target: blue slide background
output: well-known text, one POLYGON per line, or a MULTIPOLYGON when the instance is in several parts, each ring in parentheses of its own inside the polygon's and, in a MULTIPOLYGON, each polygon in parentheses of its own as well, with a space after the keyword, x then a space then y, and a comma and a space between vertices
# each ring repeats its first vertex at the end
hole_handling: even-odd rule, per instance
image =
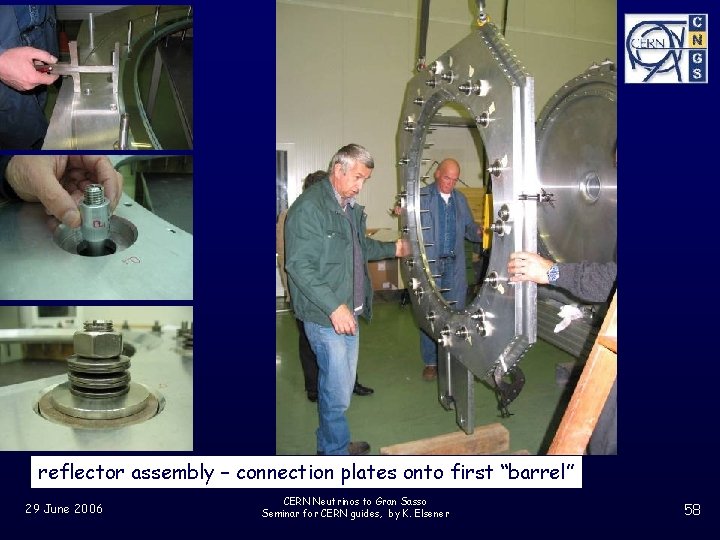
MULTIPOLYGON (((453 518, 435 521, 407 520, 399 526, 386 521, 314 520, 303 525, 309 537, 327 533, 348 534, 417 532, 432 535, 519 535, 537 537, 608 537, 626 532, 680 532, 698 539, 717 527, 718 510, 713 505, 714 461, 718 373, 716 351, 719 262, 715 259, 720 193, 716 162, 719 154, 714 129, 719 123, 714 69, 708 70, 708 85, 623 85, 623 13, 709 13, 709 31, 719 9, 711 2, 619 1, 618 6, 619 280, 622 284, 619 308, 621 361, 620 424, 621 456, 584 458, 582 490, 295 490, 29 490, 29 453, 7 452, 0 455, 0 513, 7 536, 38 530, 101 534, 108 537, 153 533, 220 535, 269 534, 303 526, 300 521, 260 519, 261 508, 281 508, 284 496, 423 498, 433 507, 453 510, 453 518), (25 516, 25 503, 71 505, 77 502, 103 503, 102 516, 25 516), (685 503, 701 503, 702 516, 684 517, 685 503), (252 533, 254 523, 264 528, 252 533)), ((275 313, 265 294, 275 287, 265 261, 272 260, 273 215, 275 6, 269 2, 204 2, 195 6, 195 153, 195 323, 196 339, 194 433, 195 455, 273 455, 275 449, 273 334, 275 313), (233 347, 218 336, 221 328, 235 337, 233 347)))

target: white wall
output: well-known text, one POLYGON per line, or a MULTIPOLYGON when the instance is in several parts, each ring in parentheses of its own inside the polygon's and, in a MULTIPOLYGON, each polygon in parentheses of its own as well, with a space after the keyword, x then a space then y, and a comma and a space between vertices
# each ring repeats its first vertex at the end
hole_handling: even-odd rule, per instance
MULTIPOLYGON (((139 328, 143 326, 152 326, 157 319, 162 325, 168 324, 179 326, 182 321, 193 321, 193 306, 82 306, 82 320, 112 320, 118 329, 126 319, 131 326, 135 325, 139 328)), ((19 328, 21 324, 18 306, 0 306, 0 328, 19 328)))
MULTIPOLYGON (((292 144, 294 159, 289 163, 291 179, 298 183, 310 172, 325 168, 335 151, 344 144, 355 142, 366 146, 375 157, 376 167, 360 198, 368 213, 368 227, 396 227, 397 223, 388 213, 398 189, 396 135, 406 85, 415 73, 420 0, 276 0, 276 143, 292 144)), ((584 71, 593 62, 608 58, 616 60, 616 0, 509 0, 506 39, 535 80, 536 114, 562 84, 584 71)), ((430 62, 470 34, 475 15, 473 0, 436 0, 431 3, 426 59, 430 62)), ((461 161, 477 154, 468 135, 455 134, 443 142, 455 149, 461 161)), ((462 178, 473 186, 480 185, 478 163, 469 161, 463 164, 462 178)), ((493 22, 501 26, 505 0, 488 0, 485 4, 493 22)), ((299 185, 289 187, 289 194, 299 194, 299 185)))
POLYGON ((169 325, 180 326, 181 321, 193 321, 193 306, 83 306, 84 320, 111 320, 118 329, 126 319, 131 328, 143 329, 143 327, 151 327, 157 319, 161 325, 169 325))

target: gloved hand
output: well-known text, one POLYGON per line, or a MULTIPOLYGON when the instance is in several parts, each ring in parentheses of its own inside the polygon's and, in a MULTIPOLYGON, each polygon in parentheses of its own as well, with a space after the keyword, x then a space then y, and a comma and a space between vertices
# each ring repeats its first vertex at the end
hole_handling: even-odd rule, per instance
POLYGON ((573 305, 563 305, 557 315, 561 318, 561 321, 556 325, 554 329, 554 333, 558 333, 566 328, 570 325, 572 321, 583 318, 583 314, 577 306, 573 305))
POLYGON ((77 205, 84 197, 84 188, 90 184, 101 184, 104 188, 105 196, 108 200, 112 211, 117 205, 122 194, 122 177, 113 167, 107 156, 91 155, 15 155, 10 160, 5 175, 6 179, 19 197, 25 201, 42 203, 48 213, 70 228, 78 228, 82 222, 77 205))

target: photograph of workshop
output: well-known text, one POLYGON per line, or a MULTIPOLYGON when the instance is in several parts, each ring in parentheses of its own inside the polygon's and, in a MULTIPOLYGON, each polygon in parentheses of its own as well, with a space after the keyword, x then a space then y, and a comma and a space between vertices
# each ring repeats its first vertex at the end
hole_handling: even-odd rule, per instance
POLYGON ((4 300, 193 300, 193 156, 152 154, 138 155, 73 155, 38 154, 0 156, 0 297, 4 300))
POLYGON ((193 446, 193 306, 52 306, 0 306, 0 450, 55 451, 191 451, 193 446))
POLYGON ((89 150, 187 150, 193 148, 193 15, 191 6, 53 5, 0 5, 0 83, 0 149, 89 150))
POLYGON ((441 454, 617 454, 616 374, 617 366, 616 294, 617 196, 617 10, 615 0, 391 1, 387 2, 276 0, 276 453, 286 455, 441 454))

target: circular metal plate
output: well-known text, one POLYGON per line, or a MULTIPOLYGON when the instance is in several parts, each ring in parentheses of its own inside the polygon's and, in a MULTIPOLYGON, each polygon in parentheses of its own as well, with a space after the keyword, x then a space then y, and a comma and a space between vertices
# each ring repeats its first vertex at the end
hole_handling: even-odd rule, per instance
POLYGON ((538 174, 542 189, 552 195, 553 202, 538 204, 538 233, 543 246, 553 258, 561 262, 595 261, 604 262, 616 260, 617 211, 617 181, 615 157, 617 133, 616 74, 612 63, 594 67, 564 85, 549 101, 541 113, 536 126, 538 174))
MULTIPOLYGON (((106 399, 95 399, 74 395, 70 390, 68 382, 55 387, 49 394, 49 406, 66 416, 90 420, 110 420, 132 416, 147 408, 152 395, 145 386, 132 382, 128 392, 120 396, 106 399)), ((47 416, 43 410, 43 415, 47 416)))

